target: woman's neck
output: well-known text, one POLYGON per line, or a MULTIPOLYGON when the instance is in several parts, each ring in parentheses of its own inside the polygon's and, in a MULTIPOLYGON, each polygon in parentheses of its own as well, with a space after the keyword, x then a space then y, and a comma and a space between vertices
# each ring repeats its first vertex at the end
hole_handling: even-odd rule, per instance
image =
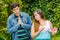
POLYGON ((41 26, 44 26, 46 23, 47 22, 43 19, 39 19, 41 20, 39 22, 41 26))

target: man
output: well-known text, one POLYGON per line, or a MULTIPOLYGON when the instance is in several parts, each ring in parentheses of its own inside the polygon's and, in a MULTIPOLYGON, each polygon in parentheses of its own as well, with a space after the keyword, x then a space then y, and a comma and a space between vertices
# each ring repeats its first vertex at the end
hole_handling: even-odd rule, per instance
POLYGON ((30 18, 26 13, 22 12, 19 11, 19 4, 17 3, 12 3, 11 8, 11 9, 13 13, 13 14, 10 15, 8 19, 7 27, 8 33, 11 33, 12 35, 12 40, 32 40, 30 33, 30 30, 32 23, 30 18))

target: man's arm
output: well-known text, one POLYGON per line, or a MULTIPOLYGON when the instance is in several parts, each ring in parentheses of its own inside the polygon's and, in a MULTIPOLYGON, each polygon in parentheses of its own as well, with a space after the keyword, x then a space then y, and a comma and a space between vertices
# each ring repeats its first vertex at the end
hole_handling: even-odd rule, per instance
POLYGON ((28 14, 26 14, 27 20, 27 24, 23 23, 21 24, 24 29, 30 29, 32 25, 32 23, 31 19, 28 14))
POLYGON ((8 33, 11 33, 16 32, 19 27, 19 24, 14 25, 14 27, 11 23, 11 21, 12 20, 8 19, 7 28, 8 33))

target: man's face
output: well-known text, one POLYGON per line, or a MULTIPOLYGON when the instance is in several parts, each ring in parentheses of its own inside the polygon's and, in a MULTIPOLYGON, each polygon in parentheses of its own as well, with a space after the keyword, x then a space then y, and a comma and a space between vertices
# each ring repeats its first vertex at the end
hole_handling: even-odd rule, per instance
POLYGON ((16 16, 17 15, 19 14, 19 7, 18 6, 12 9, 12 10, 16 16))

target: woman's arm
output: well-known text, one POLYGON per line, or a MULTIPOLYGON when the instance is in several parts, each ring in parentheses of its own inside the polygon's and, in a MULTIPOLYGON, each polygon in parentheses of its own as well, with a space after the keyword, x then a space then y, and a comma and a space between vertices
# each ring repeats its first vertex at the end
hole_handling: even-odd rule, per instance
POLYGON ((31 34, 32 38, 34 38, 45 28, 43 27, 39 27, 39 29, 36 33, 34 29, 34 23, 31 28, 31 34))
POLYGON ((53 24, 49 21, 50 27, 51 28, 53 28, 53 24))
POLYGON ((53 26, 51 22, 49 20, 50 30, 49 30, 52 34, 51 28, 52 30, 53 26))
POLYGON ((53 24, 50 22, 49 21, 50 27, 50 31, 53 36, 57 31, 57 28, 53 28, 53 24))
POLYGON ((34 24, 33 22, 31 29, 31 34, 32 38, 35 38, 40 32, 41 31, 33 32, 35 31, 34 28, 34 24))

